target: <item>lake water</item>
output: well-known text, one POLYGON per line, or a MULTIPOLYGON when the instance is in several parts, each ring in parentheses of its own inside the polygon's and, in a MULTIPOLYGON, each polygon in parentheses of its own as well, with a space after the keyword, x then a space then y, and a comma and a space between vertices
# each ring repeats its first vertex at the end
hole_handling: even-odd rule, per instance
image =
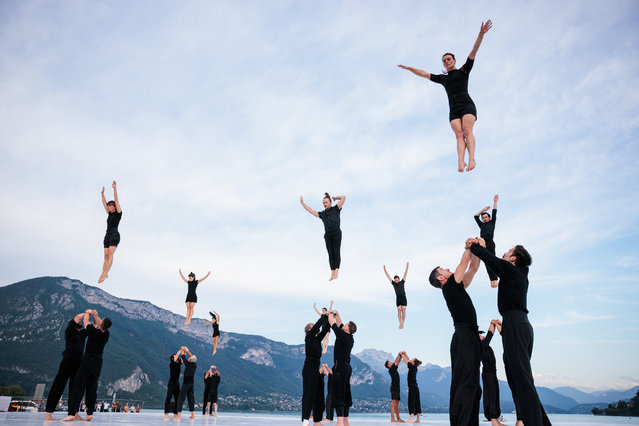
MULTIPOLYGON (((89 425, 177 425, 192 426, 199 425, 220 426, 233 425, 237 426, 260 425, 301 425, 299 413, 282 414, 278 413, 239 413, 219 412, 217 418, 205 417, 196 412, 196 417, 193 421, 184 416, 181 420, 170 420, 164 421, 162 410, 145 410, 141 413, 95 413, 93 420, 89 425)), ((630 418, 626 417, 608 417, 588 415, 569 415, 558 414, 549 416, 552 423, 566 426, 639 424, 639 417, 630 418)), ((24 426, 28 425, 63 424, 59 422, 43 422, 44 413, 2 412, 0 416, 0 424, 24 426)), ((379 425, 390 424, 389 414, 355 414, 350 417, 350 424, 355 425, 379 425)), ((427 414, 422 417, 422 425, 448 425, 448 414, 427 414)), ((505 424, 514 425, 516 420, 513 414, 505 415, 505 424)), ((65 418, 65 412, 57 412, 53 416, 58 420, 65 418)), ((322 422, 327 426, 334 426, 336 422, 322 422)), ((490 422, 480 422, 481 425, 490 425, 490 422)), ((71 422, 70 424, 87 424, 85 423, 71 422)), ((401 417, 406 420, 408 415, 401 417)))

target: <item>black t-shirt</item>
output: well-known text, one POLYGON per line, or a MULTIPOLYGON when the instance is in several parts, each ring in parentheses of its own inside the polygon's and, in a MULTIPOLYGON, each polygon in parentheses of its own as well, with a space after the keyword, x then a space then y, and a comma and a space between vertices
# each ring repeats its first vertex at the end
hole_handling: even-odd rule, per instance
POLYGON ((109 330, 103 331, 95 328, 92 323, 86 326, 86 332, 88 337, 86 343, 85 354, 102 355, 105 346, 109 339, 109 330))
POLYGON ((220 377, 221 378, 219 374, 212 374, 210 377, 211 381, 211 385, 210 390, 216 392, 217 392, 220 381, 220 377))
POLYGON ((500 279, 498 290, 498 309, 501 315, 509 311, 522 311, 528 314, 527 305, 527 293, 529 284, 528 277, 529 268, 516 266, 505 260, 500 259, 478 244, 472 244, 470 248, 472 253, 478 257, 495 272, 500 279))
POLYGON ((321 358, 322 351, 321 342, 329 330, 328 323, 328 315, 323 314, 305 336, 305 350, 306 358, 318 360, 321 358), (320 332, 320 327, 322 328, 320 332))
POLYGON ((475 309, 471 299, 464 287, 463 283, 457 283, 453 273, 442 287, 442 292, 449 310, 453 319, 455 325, 466 324, 477 327, 477 318, 475 309))
POLYGON ((480 234, 481 238, 485 239, 486 242, 493 241, 494 235, 495 226, 497 210, 493 208, 491 220, 486 223, 481 220, 481 216, 484 214, 477 216, 473 216, 480 228, 480 234))
POLYGON ((399 388, 400 384, 400 379, 398 371, 398 367, 397 365, 393 363, 391 367, 388 370, 389 374, 391 378, 391 387, 395 387, 399 388))
POLYGON ((76 358, 81 358, 84 351, 84 347, 87 333, 82 324, 78 324, 72 318, 68 323, 67 327, 65 330, 65 350, 63 353, 63 357, 76 358))
POLYGON ((337 362, 337 361, 350 363, 351 352, 354 342, 353 336, 350 334, 345 332, 335 323, 332 327, 335 334, 334 355, 334 361, 337 362))
POLYGON ((184 371, 183 384, 190 384, 194 383, 194 375, 197 367, 196 362, 189 362, 185 355, 182 355, 182 360, 185 366, 184 371))
POLYGON ((325 232, 330 232, 340 230, 340 215, 341 209, 336 205, 329 208, 319 212, 319 218, 324 222, 325 232))
POLYGON ((494 334, 489 330, 484 338, 481 342, 482 354, 482 363, 484 367, 484 371, 491 370, 496 370, 496 361, 494 353, 490 346, 490 342, 494 334))
POLYGON ((431 74, 430 81, 444 85, 449 101, 449 105, 452 106, 458 101, 470 100, 470 97, 468 93, 468 86, 469 74, 475 61, 467 57, 466 63, 459 69, 455 69, 445 74, 431 74))
POLYGON ((112 231, 110 232, 116 231, 118 230, 118 226, 122 216, 122 212, 117 212, 117 209, 116 211, 108 213, 107 224, 107 232, 112 231))
POLYGON ((193 281, 188 281, 188 293, 194 294, 196 293, 196 289, 198 285, 199 281, 197 280, 191 280, 193 281))
POLYGON ((395 291, 395 293, 397 297, 406 296, 405 291, 405 282, 404 280, 400 280, 400 281, 396 283, 393 279, 392 281, 393 287, 395 291))
POLYGON ((180 357, 178 357, 177 361, 173 361, 173 355, 171 355, 170 360, 170 375, 169 382, 172 383, 178 383, 179 381, 181 367, 182 361, 180 357))
POLYGON ((407 383, 409 387, 416 387, 417 385, 417 380, 416 375, 417 377, 418 366, 413 363, 408 363, 407 383))

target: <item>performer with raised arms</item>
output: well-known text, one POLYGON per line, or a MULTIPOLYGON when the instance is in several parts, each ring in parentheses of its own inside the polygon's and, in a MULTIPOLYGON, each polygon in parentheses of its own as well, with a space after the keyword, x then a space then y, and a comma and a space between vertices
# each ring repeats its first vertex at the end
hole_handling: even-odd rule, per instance
POLYGON ((202 319, 203 322, 212 326, 213 330, 212 339, 213 337, 214 350, 212 356, 216 354, 220 333, 219 329, 220 319, 221 319, 219 314, 213 310, 210 314, 212 319, 210 322, 202 319))
POLYGON ((421 402, 419 389, 417 379, 417 375, 418 367, 423 363, 416 358, 410 359, 405 351, 400 353, 408 368, 407 380, 408 388, 408 406, 410 417, 408 421, 410 423, 420 423, 421 409, 421 402))
MULTIPOLYGON (((322 354, 323 354, 327 353, 329 341, 330 329, 329 327, 329 330, 322 341, 322 354)), ((333 302, 331 299, 329 308, 323 307, 321 313, 317 308, 315 302, 314 305, 314 309, 318 315, 327 315, 330 310, 332 310, 333 302)))
POLYGON ((170 376, 167 385, 167 393, 165 398, 164 415, 164 419, 169 419, 170 405, 172 399, 174 399, 174 407, 172 411, 175 416, 178 412, 177 408, 180 392, 179 380, 182 361, 181 356, 183 353, 182 347, 174 354, 170 355, 170 376))
MULTIPOLYGON (((474 218, 480 228, 480 236, 485 240, 486 248, 492 255, 495 255, 494 233, 497 213, 497 204, 499 199, 499 195, 494 195, 494 202, 492 212, 492 216, 486 211, 489 210, 489 206, 485 207, 476 214, 474 218)), ((498 277, 486 263, 485 265, 486 269, 491 282, 491 287, 496 288, 498 285, 498 277)))
POLYGON ((322 350, 321 343, 329 328, 327 314, 322 314, 315 324, 310 323, 305 326, 305 360, 302 372, 303 384, 302 409, 302 420, 303 424, 307 425, 315 403, 316 394, 318 386, 319 374, 318 370, 320 366, 322 350))
POLYGON ((114 180, 112 184, 114 195, 114 199, 107 202, 104 194, 105 188, 102 186, 101 196, 102 202, 106 212, 108 214, 107 223, 107 230, 103 241, 104 249, 104 260, 103 269, 98 281, 98 283, 102 283, 108 277, 108 273, 111 268, 113 263, 114 253, 120 241, 120 236, 118 228, 122 215, 122 210, 118 198, 116 181, 114 180))
POLYGON ((337 415, 337 426, 348 425, 349 410, 352 405, 352 401, 350 385, 350 379, 352 372, 350 361, 352 348, 354 344, 353 334, 357 331, 357 325, 353 322, 343 323, 339 315, 339 311, 330 311, 328 317, 329 323, 335 334, 334 357, 332 399, 332 403, 337 415))
POLYGON ((300 202, 305 209, 310 213, 323 221, 325 229, 324 237, 329 258, 329 263, 331 270, 331 275, 329 281, 337 279, 341 262, 341 256, 340 252, 341 246, 342 234, 340 226, 340 213, 345 201, 345 196, 336 196, 332 198, 327 192, 323 199, 323 205, 325 210, 318 212, 314 210, 304 203, 303 197, 300 195, 300 202), (337 204, 332 207, 332 200, 337 200, 337 204))
POLYGON ((482 23, 478 36, 465 64, 459 69, 455 68, 456 62, 455 56, 451 53, 445 53, 442 58, 443 65, 446 71, 443 75, 432 74, 417 68, 403 65, 398 66, 424 78, 443 85, 447 93, 450 111, 449 120, 457 141, 458 163, 458 172, 472 171, 476 167, 475 156, 475 139, 473 133, 473 127, 477 118, 477 111, 474 103, 468 93, 468 84, 469 74, 473 66, 474 60, 485 33, 489 31, 493 24, 489 19, 486 23, 482 23), (464 159, 466 149, 468 150, 469 160, 467 165, 464 159))
POLYGON ((195 279, 195 275, 192 271, 188 276, 188 280, 182 273, 181 269, 179 269, 179 273, 184 282, 187 283, 188 287, 187 296, 185 301, 187 309, 185 324, 186 325, 190 324, 194 311, 194 306, 197 302, 197 298, 196 289, 199 283, 203 281, 210 275, 211 271, 208 272, 204 277, 199 280, 195 279))
POLYGON ((390 390, 391 396, 391 406, 390 410, 391 414, 391 423, 399 422, 403 422, 399 415, 400 387, 400 379, 398 369, 399 364, 402 359, 402 351, 397 356, 394 362, 388 361, 385 362, 385 366, 388 370, 389 374, 391 378, 390 390))
POLYGON ((402 279, 400 280, 399 276, 396 274, 392 280, 390 276, 386 269, 385 264, 383 267, 384 272, 387 277, 393 286, 396 296, 396 303, 398 315, 399 323, 399 328, 403 330, 406 316, 406 312, 407 300, 405 290, 405 282, 409 266, 409 264, 407 261, 405 271, 402 279))
POLYGON ((486 419, 492 423, 492 426, 504 426, 499 420, 501 413, 499 397, 499 388, 496 370, 496 361, 494 353, 490 345, 491 340, 494 334, 498 320, 492 320, 486 335, 480 334, 482 353, 481 361, 483 366, 481 375, 483 386, 483 399, 484 415, 486 419))

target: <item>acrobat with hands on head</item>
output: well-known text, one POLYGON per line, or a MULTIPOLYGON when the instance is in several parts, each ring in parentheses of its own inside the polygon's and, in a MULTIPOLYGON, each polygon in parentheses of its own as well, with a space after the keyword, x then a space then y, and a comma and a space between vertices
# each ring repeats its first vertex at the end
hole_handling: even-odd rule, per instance
POLYGON ((212 355, 213 357, 217 351, 218 342, 220 334, 219 328, 220 320, 220 316, 217 312, 213 310, 212 312, 209 312, 212 318, 210 322, 202 319, 201 321, 212 326, 213 330, 213 335, 212 333, 214 348, 212 355))
POLYGON ((455 56, 451 53, 444 53, 442 60, 446 73, 442 75, 432 74, 419 69, 399 64, 398 67, 405 69, 419 76, 443 85, 447 93, 450 111, 449 120, 457 141, 458 167, 458 172, 471 171, 476 167, 475 154, 475 139, 473 133, 473 127, 477 118, 477 111, 474 103, 468 93, 468 86, 469 74, 473 66, 474 60, 485 33, 489 31, 493 24, 489 19, 486 23, 482 22, 478 36, 465 64, 459 69, 455 68, 456 62, 455 56), (468 150, 468 165, 464 160, 465 150, 468 150))
POLYGON ((406 316, 406 312, 407 300, 405 290, 405 282, 409 266, 409 262, 407 262, 405 271, 402 279, 400 280, 399 276, 395 275, 392 279, 386 269, 385 264, 383 267, 384 272, 387 277, 393 286, 396 296, 396 303, 399 322, 399 329, 403 329, 406 316))
POLYGON ((305 209, 310 213, 323 221, 325 229, 324 237, 329 259, 329 263, 331 270, 331 274, 329 281, 337 279, 341 262, 341 257, 340 253, 342 236, 340 225, 340 213, 345 201, 346 196, 336 196, 332 198, 327 192, 323 199, 324 210, 320 212, 314 210, 304 203, 303 197, 300 195, 300 202, 305 209), (336 200, 337 204, 332 207, 332 200, 336 200))
POLYGON ((329 312, 328 319, 330 325, 335 335, 333 379, 332 388, 332 404, 337 415, 337 426, 349 425, 349 411, 352 404, 352 400, 350 384, 350 379, 352 372, 352 368, 350 364, 351 354, 352 348, 354 344, 353 334, 357 331, 357 326, 352 320, 347 323, 343 323, 337 310, 333 310, 329 312))
MULTIPOLYGON (((487 212, 490 207, 486 206, 475 215, 474 218, 480 228, 480 235, 484 240, 486 249, 493 255, 495 255, 495 250, 494 235, 497 212, 497 204, 499 199, 499 195, 494 195, 494 202, 492 212, 492 216, 487 212)), ((491 288, 498 288, 498 275, 485 263, 486 270, 491 282, 491 288)))
POLYGON ((182 273, 181 269, 179 269, 179 273, 184 282, 188 284, 188 289, 187 296, 185 301, 187 310, 185 325, 190 324, 194 311, 194 306, 197 302, 197 298, 196 289, 199 283, 203 282, 211 274, 210 270, 204 277, 199 280, 195 279, 195 275, 192 271, 188 276, 188 280, 182 273))
MULTIPOLYGON (((327 353, 329 342, 330 328, 329 330, 322 340, 322 354, 323 354, 327 353)), ((316 304, 315 302, 313 306, 317 314, 321 316, 323 315, 327 315, 330 310, 332 310, 333 302, 331 299, 329 309, 323 307, 321 312, 317 309, 316 304)))
POLYGON ((215 365, 212 365, 205 374, 205 389, 203 403, 203 416, 209 416, 213 415, 217 418, 218 404, 217 406, 218 394, 218 389, 220 381, 220 374, 215 365))
POLYGON ((178 400, 177 407, 177 413, 173 418, 181 418, 181 413, 185 399, 188 400, 189 411, 191 412, 190 419, 194 419, 194 377, 197 366, 197 357, 191 353, 187 347, 183 346, 181 349, 182 353, 181 357, 185 367, 184 370, 183 381, 178 400), (188 357, 184 354, 188 354, 188 357))
POLYGON ((103 283, 107 277, 108 279, 108 273, 111 268, 113 263, 114 253, 120 241, 120 236, 118 228, 122 215, 122 210, 118 198, 116 181, 114 180, 112 183, 114 194, 114 199, 107 202, 104 194, 105 188, 102 186, 101 197, 103 205, 108 215, 107 222, 107 230, 103 241, 104 249, 104 262, 102 272, 97 283, 103 283))
POLYGON ((417 381, 417 374, 418 368, 422 363, 419 359, 415 358, 410 359, 405 351, 400 353, 408 368, 407 380, 408 388, 408 406, 410 417, 407 422, 412 423, 420 423, 420 416, 422 412, 421 405, 420 393, 417 381))
POLYGON ((179 399, 180 390, 179 379, 182 362, 183 346, 174 354, 170 355, 170 376, 167 385, 167 393, 165 398, 164 419, 169 419, 170 405, 172 399, 174 399, 173 414, 177 416, 177 406, 179 399))
POLYGON ((391 405, 390 409, 391 417, 391 423, 404 422, 400 417, 399 412, 400 390, 400 379, 398 369, 399 364, 402 359, 402 352, 399 352, 394 362, 388 361, 385 362, 385 366, 388 370, 391 380, 390 390, 391 396, 391 405))
POLYGON ((491 422, 492 426, 504 426, 499 420, 501 413, 499 398, 499 389, 496 368, 496 361, 495 356, 490 344, 496 328, 500 322, 493 318, 485 337, 480 330, 480 336, 482 352, 482 363, 483 367, 481 375, 483 386, 483 399, 484 415, 487 420, 491 422))

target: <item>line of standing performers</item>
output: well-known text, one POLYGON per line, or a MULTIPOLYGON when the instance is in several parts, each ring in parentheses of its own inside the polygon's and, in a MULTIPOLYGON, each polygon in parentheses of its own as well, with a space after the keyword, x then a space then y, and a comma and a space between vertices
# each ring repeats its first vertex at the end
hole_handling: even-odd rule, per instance
POLYGON ((420 423, 421 409, 421 403, 419 389, 417 379, 417 371, 422 362, 416 358, 410 359, 405 351, 399 352, 394 362, 386 361, 385 366, 388 370, 391 380, 390 390, 391 396, 391 423, 404 422, 400 417, 399 413, 400 389, 400 379, 398 371, 398 366, 403 359, 408 368, 407 380, 408 386, 408 406, 410 417, 409 422, 420 423))
POLYGON ((53 414, 68 382, 69 386, 68 415, 61 421, 84 420, 79 414, 80 402, 85 399, 87 416, 86 420, 90 421, 93 415, 97 398, 97 386, 102 367, 102 359, 104 348, 109 339, 109 329, 112 323, 108 317, 101 319, 96 310, 88 309, 84 312, 78 314, 69 321, 65 333, 65 349, 62 354, 62 360, 47 397, 45 421, 54 421, 53 414))

